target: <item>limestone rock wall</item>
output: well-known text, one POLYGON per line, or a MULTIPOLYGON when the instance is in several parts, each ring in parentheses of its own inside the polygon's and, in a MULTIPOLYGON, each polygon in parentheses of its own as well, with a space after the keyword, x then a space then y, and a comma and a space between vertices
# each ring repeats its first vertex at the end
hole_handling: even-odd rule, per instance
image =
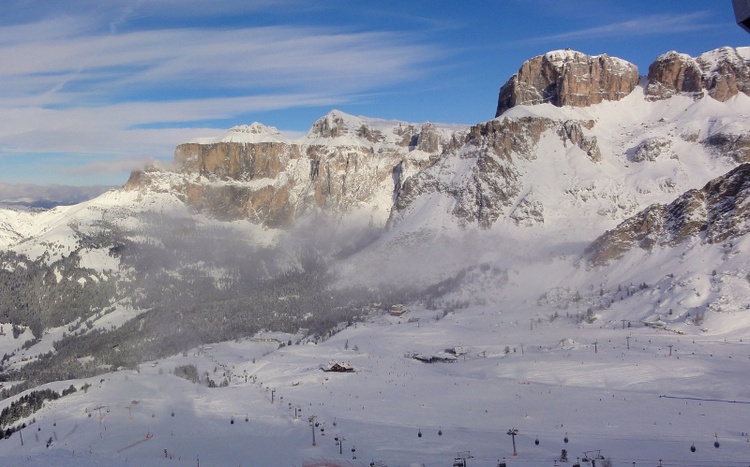
POLYGON ((619 100, 634 90, 640 77, 636 66, 620 59, 604 55, 591 56, 575 51, 564 50, 551 52, 533 58, 525 62, 514 76, 501 87, 495 117, 499 116, 508 109, 518 105, 533 105, 543 103, 550 103, 556 106, 573 106, 584 107, 599 103, 605 100, 619 100))
POLYGON ((174 153, 175 169, 171 171, 154 168, 133 172, 124 189, 166 191, 177 194, 188 205, 214 218, 227 221, 244 219, 273 228, 289 226, 297 218, 308 213, 326 213, 338 218, 357 211, 368 212, 375 224, 384 223, 392 207, 391 202, 406 178, 432 163, 442 149, 444 140, 449 141, 446 130, 429 123, 420 126, 398 122, 384 122, 348 115, 339 111, 332 111, 314 124, 306 137, 296 141, 284 141, 278 131, 256 123, 250 126, 232 129, 225 139, 217 142, 194 142, 178 145, 174 153))
POLYGON ((740 93, 750 95, 750 47, 733 48, 729 47, 723 47, 703 54, 696 58, 673 51, 663 54, 649 67, 648 84, 646 91, 647 96, 652 99, 666 99, 677 93, 686 93, 698 98, 707 94, 715 99, 723 102, 740 93))

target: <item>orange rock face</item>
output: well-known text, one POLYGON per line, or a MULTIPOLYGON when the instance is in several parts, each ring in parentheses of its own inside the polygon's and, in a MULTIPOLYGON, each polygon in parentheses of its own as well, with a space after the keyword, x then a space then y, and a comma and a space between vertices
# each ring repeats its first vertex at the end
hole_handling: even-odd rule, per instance
POLYGON ((501 87, 495 118, 508 109, 518 105, 534 105, 544 103, 550 103, 556 106, 571 106, 584 107, 600 103, 605 100, 618 100, 629 94, 635 89, 639 79, 637 66, 619 59, 610 57, 605 54, 597 56, 591 56, 578 52, 566 50, 551 52, 533 58, 524 63, 515 75, 501 87))

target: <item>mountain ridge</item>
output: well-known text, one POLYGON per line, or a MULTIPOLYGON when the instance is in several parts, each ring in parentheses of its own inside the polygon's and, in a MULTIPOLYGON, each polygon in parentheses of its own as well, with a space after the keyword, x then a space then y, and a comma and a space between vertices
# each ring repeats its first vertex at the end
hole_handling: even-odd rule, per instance
MULTIPOLYGON (((513 217, 517 224, 532 225, 542 218, 538 200, 516 198, 524 191, 511 155, 529 160, 535 157, 533 146, 545 129, 559 133, 564 150, 569 144, 582 150, 592 163, 602 162, 601 140, 612 138, 598 121, 598 113, 584 110, 597 103, 619 101, 642 93, 646 102, 667 99, 667 93, 657 98, 654 84, 667 79, 665 73, 652 72, 646 83, 638 84, 637 69, 625 61, 604 55, 592 57, 573 51, 553 51, 527 61, 521 69, 526 71, 508 81, 500 94, 514 104, 497 113, 502 115, 514 108, 537 109, 544 98, 530 106, 517 106, 523 97, 508 98, 508 83, 530 78, 532 69, 555 87, 553 105, 570 110, 552 116, 554 123, 545 120, 544 112, 533 111, 529 117, 516 121, 512 111, 503 123, 487 122, 464 128, 395 122, 348 115, 335 109, 314 123, 306 135, 294 141, 283 139, 277 130, 258 124, 233 128, 223 137, 212 141, 200 140, 178 146, 175 152, 176 177, 157 169, 134 172, 124 189, 147 189, 152 179, 156 188, 168 178, 169 190, 179 193, 188 205, 224 220, 246 219, 275 228, 291 225, 297 217, 323 212, 335 216, 362 215, 377 225, 393 225, 418 192, 451 192, 457 204, 453 211, 458 223, 488 226, 507 214, 504 210, 512 206, 519 208, 513 217), (466 158, 472 147, 480 147, 488 143, 499 159, 489 157, 481 149, 475 173, 454 189, 427 174, 450 157, 466 158), (583 91, 566 82, 579 75, 580 82, 591 86, 583 91), (521 145, 522 133, 531 131, 531 139, 521 145), (574 97, 595 93, 599 97, 580 99, 574 97), (542 74, 542 62, 551 70, 542 74), (432 187, 416 188, 421 182, 432 187), (494 141, 478 141, 490 137, 494 141), (603 89, 601 96, 594 89, 603 89)), ((650 160, 663 153, 678 158, 675 148, 685 142, 698 144, 699 150, 730 155, 737 162, 750 161, 750 142, 741 125, 715 120, 709 128, 697 119, 679 130, 680 144, 667 141, 662 134, 632 142, 624 151, 631 162, 650 160)), ((701 55, 696 63, 702 63, 710 82, 717 82, 716 77, 736 71, 741 74, 731 80, 737 93, 746 93, 744 69, 739 62, 746 50, 724 48, 701 55)), ((673 92, 668 96, 698 99, 704 95, 686 87, 673 92)), ((678 60, 687 60, 683 55, 668 53, 659 57, 652 67, 678 60)), ((672 132, 674 113, 650 124, 672 132)), ((625 107, 626 112, 648 110, 625 107)), ((682 101, 686 112, 691 101, 682 101)), ((683 191, 693 186, 681 185, 683 191)))
POLYGON ((676 245, 686 241, 690 237, 700 236, 700 241, 710 244, 723 242, 739 238, 750 232, 750 164, 744 163, 727 173, 708 182, 703 188, 690 190, 668 205, 658 204, 652 205, 601 236, 590 245, 584 253, 591 264, 598 265, 621 258, 628 250, 637 247, 648 251, 659 245, 676 245))

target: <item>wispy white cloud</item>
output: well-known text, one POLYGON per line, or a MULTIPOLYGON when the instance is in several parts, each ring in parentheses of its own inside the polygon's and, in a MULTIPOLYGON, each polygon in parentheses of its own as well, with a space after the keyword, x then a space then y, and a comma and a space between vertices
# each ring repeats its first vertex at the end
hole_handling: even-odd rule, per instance
POLYGON ((138 99, 138 92, 156 88, 181 86, 193 90, 203 87, 243 89, 250 92, 263 87, 305 89, 339 89, 343 85, 352 90, 361 90, 413 78, 419 74, 419 67, 437 58, 437 53, 424 46, 409 44, 409 39, 403 35, 383 33, 334 33, 324 30, 283 27, 267 27, 235 30, 204 30, 188 29, 134 32, 121 35, 93 35, 38 41, 30 37, 19 37, 17 41, 0 49, 0 61, 7 65, 0 69, 0 79, 25 83, 24 90, 29 95, 53 91, 79 99, 84 96, 112 99, 124 93, 138 99))
POLYGON ((64 173, 74 176, 87 175, 106 175, 131 171, 142 168, 153 161, 155 159, 143 157, 145 158, 139 158, 95 160, 78 165, 72 165, 64 169, 64 173))
MULTIPOLYGON (((3 2, 0 6, 0 176, 12 170, 23 169, 23 159, 48 162, 59 170, 65 163, 85 167, 103 160, 132 161, 169 158, 176 143, 218 131, 207 127, 237 124, 267 117, 250 115, 266 112, 276 119, 287 109, 303 115, 308 107, 346 107, 354 103, 379 111, 401 105, 406 115, 417 107, 436 108, 445 103, 450 112, 466 112, 483 104, 483 88, 492 102, 497 86, 541 45, 614 39, 626 47, 629 38, 649 37, 672 48, 700 34, 677 34, 709 30, 717 14, 703 5, 661 7, 659 11, 678 10, 676 15, 655 14, 656 9, 633 2, 578 1, 570 3, 550 0, 512 0, 481 13, 449 3, 412 2, 385 12, 364 2, 310 2, 306 0, 106 0, 71 0, 64 2, 25 0, 3 2), (630 16, 620 21, 602 18, 602 13, 615 3, 630 16), (528 38, 535 31, 553 31, 588 20, 592 26, 528 38), (488 50, 498 46, 515 49, 501 60, 488 50), (503 18, 489 12, 513 11, 503 18), (57 160, 44 159, 45 154, 56 154, 57 160), (479 83, 464 91, 467 81, 479 83), (673 34, 677 39, 663 40, 673 34)), ((123 164, 100 164, 91 172, 117 170, 123 164)), ((285 127, 277 121, 268 122, 285 130, 302 130, 296 122, 285 127)), ((401 111, 376 116, 402 117, 401 111)))
POLYGON ((708 10, 680 15, 667 15, 663 14, 643 16, 598 26, 549 35, 525 38, 515 42, 524 44, 555 42, 565 40, 586 40, 608 38, 646 36, 698 31, 714 28, 715 25, 704 22, 712 15, 708 10))
POLYGON ((8 109, 0 108, 0 120, 7 121, 6 125, 0 127, 0 140, 8 153, 35 152, 49 153, 58 152, 72 152, 86 154, 106 154, 151 153, 155 156, 169 154, 174 145, 187 138, 202 136, 206 129, 200 123, 188 128, 147 129, 156 124, 175 124, 222 119, 252 110, 257 112, 295 106, 333 106, 340 103, 336 99, 346 99, 346 96, 332 96, 308 94, 266 95, 229 98, 176 100, 168 102, 127 102, 93 107, 54 109, 35 107, 8 109))
MULTIPOLYGON (((387 86, 421 77, 441 57, 436 49, 420 44, 417 36, 394 32, 361 32, 331 27, 303 27, 279 26, 219 28, 202 27, 126 28, 129 19, 140 14, 155 14, 150 2, 119 1, 119 10, 86 12, 0 26, 0 122, 0 157, 10 157, 14 154, 57 153, 86 155, 115 154, 128 161, 170 154, 174 144, 197 135, 206 121, 232 119, 248 113, 291 108, 343 105, 387 86), (178 128, 144 130, 179 122, 178 128), (196 129, 184 128, 194 121, 196 129)), ((90 161, 83 168, 97 171, 120 170, 124 164, 90 161)), ((196 13, 206 2, 188 2, 181 15, 196 13)), ((261 8, 269 2, 250 2, 250 8, 261 8)))

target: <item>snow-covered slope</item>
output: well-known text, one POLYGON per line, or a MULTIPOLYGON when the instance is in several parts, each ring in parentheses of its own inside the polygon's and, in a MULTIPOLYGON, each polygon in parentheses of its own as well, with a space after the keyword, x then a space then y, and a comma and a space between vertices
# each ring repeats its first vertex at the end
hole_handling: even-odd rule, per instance
POLYGON ((598 320, 590 324, 529 305, 513 307, 471 307, 444 317, 426 309, 412 308, 401 318, 378 316, 348 328, 322 344, 304 343, 278 348, 278 342, 300 337, 275 334, 197 348, 182 354, 85 380, 62 381, 48 386, 59 392, 73 385, 77 392, 44 404, 44 408, 23 420, 30 425, 0 442, 0 458, 4 465, 47 466, 201 465, 290 466, 431 466, 452 465, 454 457, 470 455, 469 466, 495 467, 501 460, 512 466, 554 466, 565 449, 569 466, 595 451, 614 465, 744 466, 747 458, 748 361, 746 340, 738 336, 680 335, 637 324, 622 329, 620 321, 598 320), (226 387, 211 388, 174 376, 179 366, 194 365, 201 378, 228 382, 226 387), (425 364, 410 355, 439 355, 447 348, 459 353, 456 362, 425 364), (335 360, 353 366, 354 373, 326 373, 320 369, 335 360), (517 429, 514 455, 509 429, 517 429))

